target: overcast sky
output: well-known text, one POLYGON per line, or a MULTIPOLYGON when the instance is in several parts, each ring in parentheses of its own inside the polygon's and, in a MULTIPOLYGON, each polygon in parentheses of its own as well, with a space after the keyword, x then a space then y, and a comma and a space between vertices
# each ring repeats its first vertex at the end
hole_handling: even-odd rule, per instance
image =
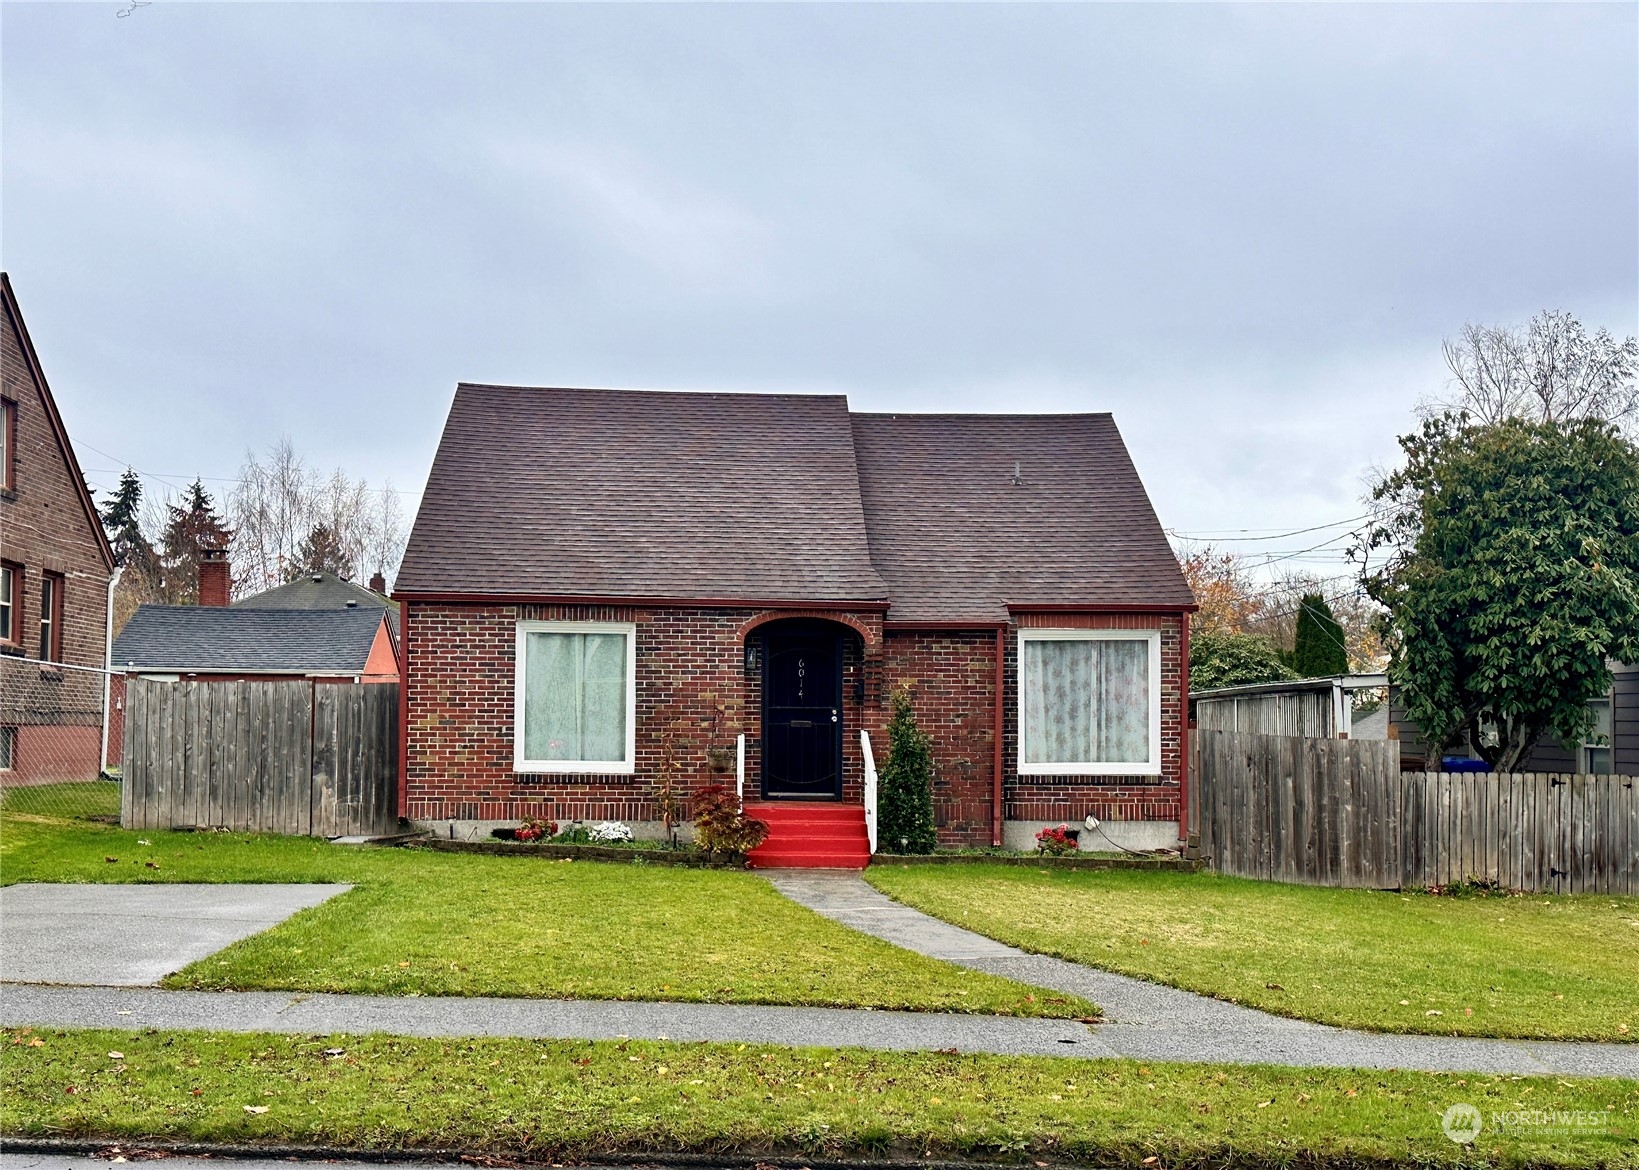
POLYGON ((1639 6, 1619 5, 898 7, 204 4, 159 0, 120 19, 121 2, 1 6, 0 247, 46 370, 92 482, 111 486, 121 466, 225 489, 247 450, 287 433, 310 460, 404 488, 412 511, 456 382, 848 393, 856 410, 1114 411, 1165 525, 1195 535, 1254 529, 1246 550, 1299 549, 1347 529, 1270 543, 1265 534, 1356 517, 1366 469, 1391 458, 1417 397, 1442 389, 1439 343, 1467 322, 1519 322, 1550 306, 1627 335, 1639 311, 1639 6))

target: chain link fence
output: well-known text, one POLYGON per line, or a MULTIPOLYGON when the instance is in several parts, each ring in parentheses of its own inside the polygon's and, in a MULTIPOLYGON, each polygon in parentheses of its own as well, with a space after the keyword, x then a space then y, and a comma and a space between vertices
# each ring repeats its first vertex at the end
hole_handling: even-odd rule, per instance
MULTIPOLYGON (((118 820, 120 797, 117 763, 119 751, 118 693, 110 700, 109 676, 104 670, 0 656, 0 806, 10 815, 81 819, 118 820), (117 711, 111 728, 104 719, 105 705, 117 711)), ((123 691, 116 678, 114 690, 123 691)))

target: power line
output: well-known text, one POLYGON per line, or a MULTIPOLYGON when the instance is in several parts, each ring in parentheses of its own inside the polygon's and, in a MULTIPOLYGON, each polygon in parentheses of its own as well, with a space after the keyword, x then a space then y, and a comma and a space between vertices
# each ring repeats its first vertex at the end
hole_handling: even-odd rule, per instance
POLYGON ((1379 510, 1342 520, 1284 532, 1244 528, 1240 529, 1208 530, 1198 533, 1187 533, 1174 529, 1166 529, 1168 534, 1178 539, 1207 541, 1207 543, 1258 542, 1273 541, 1350 524, 1382 514, 1379 510), (1268 535, 1252 536, 1212 536, 1208 534, 1215 531, 1234 533, 1270 532, 1268 535))

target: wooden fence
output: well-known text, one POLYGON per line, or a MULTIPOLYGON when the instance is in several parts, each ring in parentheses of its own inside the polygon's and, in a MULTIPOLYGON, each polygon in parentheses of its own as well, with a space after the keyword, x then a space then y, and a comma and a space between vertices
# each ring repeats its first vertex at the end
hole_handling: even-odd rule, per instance
POLYGON ((1290 882, 1364 888, 1417 888, 1474 878, 1532 892, 1639 894, 1639 784, 1634 777, 1532 774, 1401 773, 1396 741, 1330 740, 1198 730, 1192 759, 1201 850, 1216 870, 1237 875, 1290 882))
POLYGON ((221 827, 239 830, 315 836, 378 835, 397 830, 398 685, 389 684, 316 683, 309 681, 161 682, 129 678, 126 686, 121 824, 128 828, 221 827))

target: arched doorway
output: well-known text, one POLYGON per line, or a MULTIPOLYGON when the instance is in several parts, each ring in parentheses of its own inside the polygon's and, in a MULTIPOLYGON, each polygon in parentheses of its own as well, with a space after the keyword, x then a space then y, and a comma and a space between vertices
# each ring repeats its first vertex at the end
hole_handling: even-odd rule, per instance
POLYGON ((805 619, 768 622, 755 632, 763 640, 762 701, 762 760, 761 797, 766 800, 841 800, 843 792, 844 676, 843 655, 844 639, 853 631, 836 623, 805 619))

